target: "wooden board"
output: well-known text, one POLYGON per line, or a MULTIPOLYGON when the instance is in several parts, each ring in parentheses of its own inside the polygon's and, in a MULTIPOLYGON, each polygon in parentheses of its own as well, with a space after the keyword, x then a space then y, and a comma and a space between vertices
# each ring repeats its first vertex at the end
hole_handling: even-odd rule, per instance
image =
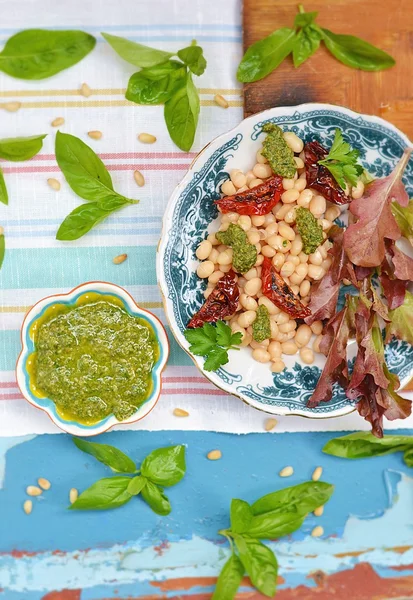
MULTIPOLYGON (((245 86, 245 112, 246 116, 274 106, 293 105, 309 102, 326 102, 345 106, 359 112, 381 116, 393 123, 413 140, 413 0, 398 0, 393 2, 389 0, 315 0, 304 5, 307 11, 319 11, 318 24, 337 33, 356 35, 388 52, 396 59, 396 65, 389 70, 378 72, 365 72, 347 67, 331 56, 322 44, 318 52, 296 70, 290 56, 266 79, 245 86)), ((292 27, 297 8, 297 2, 293 0, 244 0, 244 44, 245 48, 279 28, 287 26, 292 27)))

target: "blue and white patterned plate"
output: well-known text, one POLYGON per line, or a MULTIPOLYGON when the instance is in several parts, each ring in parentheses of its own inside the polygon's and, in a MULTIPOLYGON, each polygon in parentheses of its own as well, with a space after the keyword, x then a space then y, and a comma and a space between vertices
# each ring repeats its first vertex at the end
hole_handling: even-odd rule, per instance
MULTIPOLYGON (((360 151, 362 164, 376 177, 388 176, 406 147, 412 145, 407 137, 392 125, 377 117, 361 115, 347 109, 327 104, 305 104, 300 106, 274 108, 245 119, 236 128, 212 141, 196 158, 182 181, 171 196, 164 218, 162 235, 157 256, 158 279, 164 299, 165 309, 172 331, 180 345, 190 354, 183 333, 189 320, 202 304, 206 283, 196 276, 197 260, 194 251, 208 233, 216 229, 217 210, 212 201, 220 197, 219 189, 233 167, 246 171, 252 168, 256 152, 261 145, 261 128, 266 121, 273 121, 286 130, 293 131, 305 141, 317 140, 327 146, 331 145, 336 127, 342 129, 347 139, 360 151)), ((283 356, 287 368, 280 374, 272 374, 268 364, 260 364, 253 360, 249 349, 243 349, 239 352, 230 351, 230 362, 214 374, 203 371, 203 358, 191 355, 195 363, 208 379, 220 388, 240 398, 252 406, 273 414, 285 415, 292 414, 315 418, 344 415, 354 410, 354 404, 347 400, 341 388, 337 386, 332 400, 310 410, 306 405, 319 378, 325 359, 319 354, 313 366, 302 364, 297 356, 283 356)), ((392 341, 386 348, 387 361, 391 370, 399 375, 403 385, 413 374, 413 348, 404 342, 392 341)), ((406 169, 404 180, 409 193, 413 195, 413 160, 406 169)), ((355 343, 349 346, 350 360, 354 355, 355 343)))

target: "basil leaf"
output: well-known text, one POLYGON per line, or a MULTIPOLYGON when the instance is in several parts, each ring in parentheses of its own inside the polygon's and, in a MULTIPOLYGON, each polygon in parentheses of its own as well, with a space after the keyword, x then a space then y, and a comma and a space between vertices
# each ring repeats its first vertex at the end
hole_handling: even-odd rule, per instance
POLYGON ((0 200, 3 204, 8 205, 8 194, 6 185, 3 172, 2 171, 0 167, 0 200))
POLYGON ((260 539, 270 539, 279 538, 292 533, 301 527, 307 515, 302 515, 296 510, 291 510, 288 512, 281 512, 279 509, 274 511, 268 512, 252 517, 248 528, 243 531, 252 537, 260 539))
POLYGON ((389 68, 395 65, 395 60, 388 54, 356 36, 335 34, 327 29, 322 28, 323 40, 330 53, 341 62, 350 67, 367 71, 377 71, 389 68))
POLYGON ((127 490, 131 495, 137 495, 140 493, 147 483, 147 479, 141 476, 137 476, 129 480, 130 481, 127 490))
POLYGON ((49 77, 77 63, 82 59, 94 48, 96 41, 94 37, 84 32, 72 30, 62 31, 54 31, 38 29, 28 29, 13 35, 6 43, 3 50, 0 54, 0 70, 13 77, 30 80, 36 80, 49 77))
POLYGON ((252 45, 248 48, 241 61, 237 71, 237 77, 239 81, 245 83, 260 80, 268 75, 281 64, 282 61, 292 52, 296 34, 294 30, 289 28, 281 28, 268 36, 252 45))
POLYGON ((120 197, 118 201, 118 207, 113 209, 113 201, 112 206, 108 211, 96 202, 91 202, 83 204, 77 207, 64 219, 59 228, 56 235, 56 239, 60 241, 70 241, 77 240, 91 230, 97 224, 109 216, 112 212, 125 206, 130 202, 120 197))
POLYGON ((5 249, 5 238, 4 234, 1 234, 0 237, 0 270, 4 261, 6 247, 5 249))
POLYGON ((185 460, 185 446, 178 445, 155 450, 145 458, 141 466, 141 474, 156 484, 168 487, 177 484, 184 477, 186 469, 185 460))
POLYGON ((253 516, 250 505, 246 502, 242 500, 238 499, 233 499, 231 503, 230 514, 231 526, 231 530, 235 533, 243 533, 248 531, 253 516))
POLYGON ((319 47, 322 37, 317 28, 308 25, 299 31, 295 39, 293 49, 293 63, 296 68, 316 52, 319 47))
POLYGON ((136 466, 133 460, 117 448, 110 445, 102 444, 91 442, 76 437, 72 437, 73 441, 77 448, 86 453, 94 457, 102 463, 108 466, 115 471, 126 473, 134 473, 136 470, 136 466))
POLYGON ((413 448, 413 436, 395 435, 387 435, 382 438, 377 438, 369 432, 358 432, 345 436, 336 438, 329 441, 323 448, 324 453, 344 458, 353 459, 384 455, 413 448))
POLYGON ((189 151, 193 144, 199 116, 200 104, 198 92, 193 83, 191 75, 189 72, 183 86, 178 89, 170 99, 165 103, 164 114, 165 120, 170 137, 181 150, 189 151))
POLYGON ((307 482, 277 491, 262 497, 251 506, 252 511, 254 515, 258 515, 272 511, 287 512, 293 508, 297 511, 297 517, 306 515, 327 502, 333 493, 334 486, 324 482, 315 482, 307 482))
POLYGON ((408 467, 409 467, 413 468, 413 448, 405 451, 403 458, 405 463, 408 467))
POLYGON ((127 489, 131 478, 124 476, 118 476, 102 479, 98 481, 82 493, 77 499, 69 508, 72 510, 103 510, 120 507, 129 501, 132 497, 127 491, 127 489))
POLYGON ((151 68, 144 69, 132 75, 129 81, 125 97, 129 100, 138 104, 163 104, 172 96, 177 87, 186 75, 186 69, 180 62, 171 60, 167 62, 151 68))
POLYGON ((218 578, 216 586, 213 594, 211 600, 233 600, 241 583, 245 570, 243 565, 239 558, 233 553, 225 564, 218 578))
POLYGON ((41 150, 43 143, 43 139, 47 136, 46 135, 41 135, 22 138, 16 138, 0 139, 0 157, 6 160, 15 162, 28 160, 37 154, 41 150))
POLYGON ((173 54, 131 41, 125 38, 101 32, 101 34, 104 38, 112 47, 118 55, 126 61, 136 66, 144 68, 158 65, 167 61, 173 54))
POLYGON ((148 480, 146 484, 141 491, 141 496, 145 501, 152 509, 155 513, 164 516, 168 515, 171 511, 171 506, 169 500, 160 488, 155 484, 148 480))
POLYGON ((199 76, 203 74, 206 68, 207 64, 205 57, 203 55, 203 50, 200 46, 196 45, 192 45, 178 51, 177 55, 188 67, 195 75, 199 76))
POLYGON ((314 11, 312 12, 307 12, 299 13, 295 16, 294 25, 296 27, 305 27, 312 24, 318 15, 318 12, 314 11))
POLYGON ((273 552, 267 547, 260 542, 247 536, 234 535, 234 540, 239 552, 241 560, 250 578, 253 585, 263 594, 268 597, 272 598, 276 591, 278 571, 278 565, 277 560, 273 552))

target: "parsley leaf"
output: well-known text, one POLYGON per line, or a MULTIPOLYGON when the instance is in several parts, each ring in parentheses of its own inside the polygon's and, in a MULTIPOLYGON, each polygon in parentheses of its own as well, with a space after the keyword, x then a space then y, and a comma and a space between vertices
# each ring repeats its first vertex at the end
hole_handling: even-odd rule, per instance
POLYGON ((342 189, 346 189, 348 183, 356 187, 359 177, 363 174, 364 170, 362 166, 357 163, 359 155, 359 151, 351 147, 349 143, 345 142, 340 130, 336 129, 333 143, 328 154, 324 160, 317 161, 328 169, 342 189))
POLYGON ((223 365, 229 363, 228 350, 233 349, 241 343, 243 335, 239 332, 233 333, 230 327, 223 321, 218 321, 215 328, 211 323, 204 323, 202 327, 192 329, 188 329, 184 332, 184 336, 190 344, 189 351, 196 355, 206 357, 204 365, 205 370, 210 371, 215 371, 223 365))

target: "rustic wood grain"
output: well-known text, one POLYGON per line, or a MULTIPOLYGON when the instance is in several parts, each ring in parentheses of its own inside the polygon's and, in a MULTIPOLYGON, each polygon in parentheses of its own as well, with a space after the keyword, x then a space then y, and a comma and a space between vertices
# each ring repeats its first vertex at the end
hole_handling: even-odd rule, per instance
MULTIPOLYGON (((331 56, 322 44, 318 52, 296 70, 293 65, 292 58, 288 57, 281 66, 264 80, 245 85, 244 91, 245 101, 244 108, 246 116, 274 106, 293 105, 309 102, 326 102, 345 106, 359 112, 378 115, 393 123, 413 139, 413 0, 398 0, 393 2, 388 0, 314 0, 303 4, 307 11, 319 10, 318 24, 337 33, 356 35, 388 52, 396 59, 396 65, 388 70, 377 72, 365 72, 347 67, 331 56)), ((292 0, 244 0, 244 44, 245 48, 279 28, 287 26, 292 27, 298 3, 292 0)))

